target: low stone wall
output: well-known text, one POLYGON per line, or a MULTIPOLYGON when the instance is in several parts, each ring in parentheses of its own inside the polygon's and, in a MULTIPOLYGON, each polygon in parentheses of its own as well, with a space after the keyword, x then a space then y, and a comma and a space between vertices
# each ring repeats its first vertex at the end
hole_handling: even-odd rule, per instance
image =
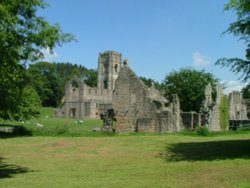
POLYGON ((186 129, 194 129, 196 127, 201 126, 205 124, 204 115, 200 113, 192 112, 182 112, 181 115, 182 120, 183 124, 183 125, 185 128, 186 129))

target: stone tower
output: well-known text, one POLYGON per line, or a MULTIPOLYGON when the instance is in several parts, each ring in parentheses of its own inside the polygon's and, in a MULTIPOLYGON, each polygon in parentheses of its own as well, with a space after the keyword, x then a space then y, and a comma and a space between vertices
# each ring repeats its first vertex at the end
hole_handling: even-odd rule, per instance
POLYGON ((112 51, 107 51, 103 53, 99 53, 98 62, 98 86, 96 86, 100 89, 104 89, 113 90, 115 86, 115 81, 117 78, 121 68, 122 64, 122 55, 119 53, 112 51))
POLYGON ((242 93, 241 93, 237 91, 234 91, 229 94, 229 119, 232 120, 246 120, 248 119, 247 114, 247 106, 243 98, 242 93))

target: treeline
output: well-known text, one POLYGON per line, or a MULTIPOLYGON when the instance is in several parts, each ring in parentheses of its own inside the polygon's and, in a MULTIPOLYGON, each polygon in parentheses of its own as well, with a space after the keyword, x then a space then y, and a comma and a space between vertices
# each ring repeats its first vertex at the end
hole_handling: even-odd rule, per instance
POLYGON ((35 89, 40 98, 42 106, 47 107, 57 107, 61 105, 61 102, 64 95, 64 90, 66 82, 74 76, 74 75, 85 81, 85 83, 92 87, 97 86, 97 74, 96 70, 91 69, 87 69, 87 68, 81 65, 74 64, 68 63, 57 63, 41 62, 37 62, 39 63, 31 64, 27 69, 27 74, 29 85, 35 89))
POLYGON ((163 83, 158 82, 150 78, 142 77, 139 78, 145 83, 143 84, 147 85, 149 87, 153 86, 151 85, 154 84, 155 88, 161 91, 165 88, 164 87, 163 83))

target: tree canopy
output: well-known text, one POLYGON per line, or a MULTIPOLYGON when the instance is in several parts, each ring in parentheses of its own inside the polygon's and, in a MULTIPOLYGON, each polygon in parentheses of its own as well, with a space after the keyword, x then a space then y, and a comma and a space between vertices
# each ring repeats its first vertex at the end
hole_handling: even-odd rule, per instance
POLYGON ((165 79, 163 83, 163 87, 165 92, 166 97, 172 102, 172 98, 173 94, 177 94, 180 100, 180 104, 182 112, 183 111, 194 111, 199 112, 202 106, 203 102, 205 98, 205 90, 206 86, 210 83, 212 87, 213 91, 213 99, 215 99, 216 95, 216 86, 218 81, 211 73, 207 73, 203 71, 199 71, 192 69, 186 68, 184 68, 179 71, 173 71, 167 75, 166 75, 165 79))
POLYGON ((160 83, 150 78, 140 77, 140 78, 144 83, 146 86, 151 87, 153 82, 155 86, 158 90, 162 90, 163 85, 161 84, 163 83, 160 83))
POLYGON ((92 69, 88 69, 81 65, 74 64, 68 63, 57 63, 41 62, 37 62, 37 63, 30 65, 27 70, 29 81, 32 86, 36 91, 40 97, 43 106, 52 107, 57 107, 61 105, 61 102, 64 95, 64 90, 66 82, 74 76, 76 76, 85 81, 86 84, 94 88, 97 84, 97 72, 92 69))
POLYGON ((51 50, 57 45, 61 45, 66 42, 74 40, 74 36, 68 33, 63 33, 58 24, 50 25, 44 18, 37 15, 37 9, 47 7, 43 0, 1 0, 0 3, 0 89, 0 116, 7 118, 9 113, 16 113, 20 111, 18 107, 22 97, 22 93, 27 83, 27 78, 25 72, 25 63, 29 61, 33 61, 37 60, 43 56, 42 49, 47 48, 51 50))
POLYGON ((226 4, 224 9, 227 10, 232 10, 236 12, 237 20, 229 25, 229 27, 226 33, 230 33, 234 35, 240 39, 241 40, 245 42, 246 46, 246 50, 245 59, 241 59, 236 57, 234 58, 222 58, 217 61, 216 64, 221 66, 224 67, 230 67, 230 70, 235 73, 240 73, 241 75, 240 79, 244 81, 248 81, 250 77, 250 1, 248 0, 230 0, 228 4, 226 4))

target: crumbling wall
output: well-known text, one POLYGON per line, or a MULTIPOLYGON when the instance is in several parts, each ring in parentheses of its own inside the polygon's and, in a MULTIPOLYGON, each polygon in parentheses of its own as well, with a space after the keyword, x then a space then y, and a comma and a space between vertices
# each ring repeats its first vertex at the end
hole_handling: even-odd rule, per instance
POLYGON ((191 129, 191 130, 197 127, 199 127, 205 125, 205 121, 204 116, 202 113, 192 112, 182 112, 181 115, 183 123, 183 126, 187 129, 191 129))
POLYGON ((65 90, 65 98, 64 105, 62 109, 63 113, 66 118, 99 118, 101 113, 106 110, 108 110, 106 108, 111 106, 112 100, 112 90, 95 88, 90 87, 84 83, 85 82, 76 77, 74 77, 66 83, 65 90))
POLYGON ((165 106, 160 101, 152 100, 148 87, 141 81, 129 67, 125 66, 122 68, 116 83, 115 90, 113 96, 113 107, 116 114, 116 125, 115 129, 117 133, 138 132, 163 132, 170 131, 179 130, 179 128, 172 128, 177 125, 175 121, 176 117, 173 115, 172 111, 164 111, 161 106, 165 106))
POLYGON ((221 130, 221 126, 220 123, 221 125, 220 119, 221 121, 220 115, 223 115, 221 114, 220 113, 220 108, 223 96, 224 96, 223 90, 221 86, 222 85, 217 84, 216 91, 217 95, 216 93, 216 98, 215 103, 212 109, 209 113, 208 129, 211 131, 219 131, 221 130))
POLYGON ((235 91, 229 94, 229 119, 232 120, 246 120, 248 119, 247 114, 247 106, 243 98, 241 93, 236 91, 235 91))

